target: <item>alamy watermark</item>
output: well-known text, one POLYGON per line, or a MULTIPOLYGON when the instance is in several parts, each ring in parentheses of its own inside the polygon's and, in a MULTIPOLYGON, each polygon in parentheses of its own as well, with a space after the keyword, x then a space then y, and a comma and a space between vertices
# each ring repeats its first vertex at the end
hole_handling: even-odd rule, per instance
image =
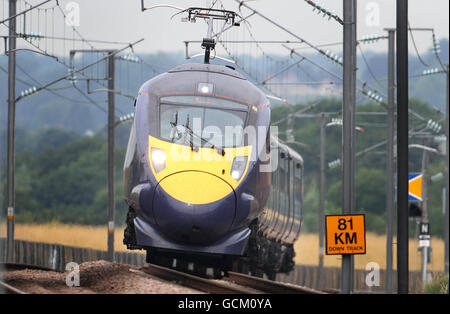
POLYGON ((380 6, 378 2, 371 1, 373 2, 368 2, 365 6, 365 13, 366 11, 365 20, 366 26, 373 27, 379 27, 380 25, 380 6))
POLYGON ((369 272, 367 273, 365 278, 365 282, 368 287, 379 287, 380 285, 380 267, 378 263, 374 262, 370 262, 366 265, 365 270, 369 272))
POLYGON ((232 162, 236 156, 250 156, 250 161, 260 161, 260 172, 271 172, 276 171, 278 164, 278 149, 277 145, 271 145, 267 139, 268 135, 277 138, 278 134, 278 126, 271 126, 269 135, 267 126, 256 126, 250 125, 244 128, 241 126, 228 126, 220 127, 213 125, 202 127, 202 118, 193 118, 192 123, 192 129, 182 125, 173 126, 169 136, 172 143, 183 145, 172 145, 169 152, 165 152, 172 162, 187 161, 199 161, 203 162, 226 161, 232 162), (234 154, 228 154, 224 151, 229 147, 234 147, 234 154), (205 149, 201 150, 198 148, 211 148, 217 151, 205 149), (191 149, 198 153, 191 155, 191 149), (251 145, 252 151, 246 151, 251 145))
POLYGON ((79 264, 78 264, 74 262, 71 262, 66 265, 65 270, 70 272, 66 275, 66 276, 65 280, 68 287, 79 287, 80 285, 80 275, 79 264))
POLYGON ((70 27, 76 27, 80 26, 80 7, 78 3, 77 2, 71 1, 66 4, 65 9, 67 13, 66 12, 65 21, 66 25, 70 27))

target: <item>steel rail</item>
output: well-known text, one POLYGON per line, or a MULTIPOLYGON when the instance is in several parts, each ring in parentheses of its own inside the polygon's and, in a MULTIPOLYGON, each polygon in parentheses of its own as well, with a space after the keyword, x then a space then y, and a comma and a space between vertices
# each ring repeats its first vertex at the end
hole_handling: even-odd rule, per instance
POLYGON ((28 269, 34 270, 51 271, 59 271, 54 269, 43 266, 26 264, 14 263, 0 263, 0 270, 7 271, 21 270, 28 269))
POLYGON ((214 294, 254 294, 255 292, 249 290, 244 287, 237 287, 224 284, 219 281, 208 279, 185 273, 179 271, 156 265, 151 264, 147 264, 146 266, 138 269, 138 270, 150 275, 169 281, 175 281, 180 284, 187 287, 209 293, 214 294))
POLYGON ((320 291, 305 287, 278 282, 256 277, 240 273, 232 272, 228 272, 228 277, 224 277, 223 280, 231 282, 247 287, 262 291, 266 293, 275 294, 327 294, 326 292, 320 291))
POLYGON ((5 282, 0 280, 0 288, 2 288, 6 290, 7 294, 29 294, 25 292, 10 285, 5 282))

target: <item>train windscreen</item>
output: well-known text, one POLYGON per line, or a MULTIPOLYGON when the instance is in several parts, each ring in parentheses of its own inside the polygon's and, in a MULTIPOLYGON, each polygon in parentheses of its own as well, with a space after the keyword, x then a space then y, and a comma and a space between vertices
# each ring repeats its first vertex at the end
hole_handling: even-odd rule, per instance
POLYGON ((243 145, 243 131, 245 124, 247 113, 246 111, 233 109, 221 109, 208 106, 198 106, 173 103, 163 103, 161 100, 160 111, 160 138, 166 140, 176 143, 188 145, 192 141, 197 146, 206 147, 210 146, 221 147, 238 147, 243 145))

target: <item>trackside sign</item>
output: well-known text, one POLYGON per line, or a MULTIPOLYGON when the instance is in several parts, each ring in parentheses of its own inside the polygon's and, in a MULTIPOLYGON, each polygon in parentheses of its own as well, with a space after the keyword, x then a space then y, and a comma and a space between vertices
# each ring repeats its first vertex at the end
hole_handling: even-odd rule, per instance
POLYGON ((326 255, 352 254, 366 254, 365 220, 365 215, 328 215, 326 218, 326 255))

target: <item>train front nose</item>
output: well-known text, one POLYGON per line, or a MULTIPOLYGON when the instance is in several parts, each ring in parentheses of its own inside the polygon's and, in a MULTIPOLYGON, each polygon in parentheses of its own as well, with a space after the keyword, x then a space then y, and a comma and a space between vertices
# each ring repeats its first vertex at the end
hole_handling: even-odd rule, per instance
POLYGON ((161 180, 155 191, 153 207, 153 214, 160 230, 167 237, 178 242, 196 244, 205 244, 214 242, 227 233, 231 226, 235 217, 236 205, 235 193, 230 185, 220 178, 216 176, 205 172, 197 171, 183 171, 168 176, 161 180))

